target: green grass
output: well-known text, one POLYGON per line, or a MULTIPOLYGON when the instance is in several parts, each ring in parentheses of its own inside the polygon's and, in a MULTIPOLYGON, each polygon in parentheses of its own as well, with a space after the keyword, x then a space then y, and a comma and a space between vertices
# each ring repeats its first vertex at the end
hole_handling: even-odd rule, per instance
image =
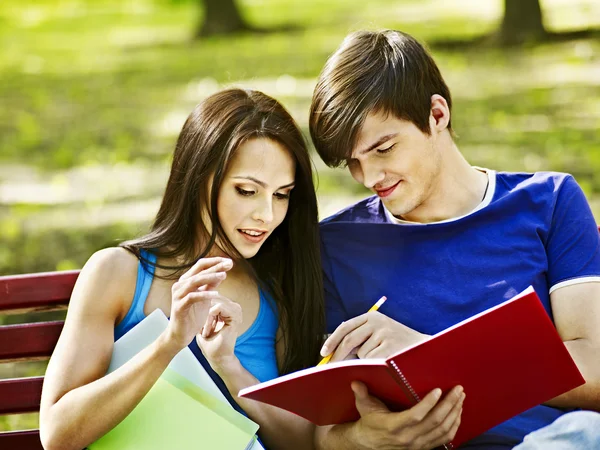
MULTIPOLYGON (((190 84, 207 78, 221 84, 289 75, 300 78, 315 78, 327 57, 348 31, 362 27, 399 27, 428 42, 444 39, 463 39, 490 32, 496 27, 499 17, 457 9, 441 15, 436 9, 440 2, 395 2, 378 0, 358 8, 356 3, 344 1, 310 1, 258 0, 241 2, 248 21, 261 28, 292 26, 291 31, 212 38, 194 42, 190 41, 199 13, 193 2, 108 2, 8 1, 0 5, 0 21, 5 25, 0 32, 0 96, 3 106, 0 110, 0 162, 25 163, 47 170, 63 169, 86 164, 110 164, 142 160, 167 161, 172 148, 173 136, 156 136, 153 129, 169 112, 182 108, 181 95, 190 84), (414 10, 417 17, 429 8, 434 20, 416 20, 406 13, 414 10)), ((578 130, 575 117, 556 111, 555 92, 568 97, 567 107, 597 111, 600 90, 597 82, 573 87, 559 84, 543 90, 531 84, 510 97, 503 90, 525 77, 540 64, 552 64, 577 68, 600 49, 598 42, 585 41, 578 46, 572 43, 505 51, 475 49, 456 52, 433 51, 448 80, 455 82, 455 122, 467 155, 471 146, 482 148, 482 139, 492 146, 498 141, 518 153, 544 153, 547 140, 556 148, 585 152, 591 143, 585 130, 578 130), (551 129, 528 134, 520 131, 532 116, 550 116, 551 129), (496 86, 496 92, 485 92, 489 74, 501 75, 508 86, 496 86), (472 71, 478 74, 463 89, 460 84, 460 74, 472 71), (484 89, 478 102, 469 100, 471 89, 484 89), (514 118, 518 123, 518 129, 502 129, 502 121, 512 127, 514 118), (488 128, 490 124, 501 132, 490 135, 488 128)), ((292 99, 304 113, 296 118, 305 125, 308 96, 292 99)), ((587 131, 598 125, 598 114, 586 122, 587 131)), ((556 170, 572 169, 558 160, 550 167, 556 170)), ((201 96, 184 103, 188 111, 201 96)))
MULTIPOLYGON (((454 94, 453 122, 461 149, 472 163, 503 170, 555 170, 573 172, 592 200, 600 194, 600 155, 594 150, 596 131, 600 124, 600 86, 597 67, 600 42, 593 39, 504 50, 485 47, 461 47, 435 46, 436 42, 468 39, 492 32, 500 20, 501 2, 427 0, 352 2, 344 0, 244 0, 239 2, 249 23, 258 28, 276 30, 269 33, 251 33, 193 41, 191 37, 202 13, 194 1, 176 0, 18 0, 4 0, 0 5, 0 164, 8 166, 25 166, 40 172, 42 178, 67 178, 70 170, 85 166, 102 166, 118 164, 152 165, 166 171, 178 129, 190 109, 212 89, 236 83, 263 88, 283 101, 306 131, 307 113, 313 82, 327 57, 349 31, 361 28, 400 28, 433 45, 432 50, 454 94), (277 78, 285 74, 305 86, 288 92, 277 88, 277 78)), ((24 223, 56 208, 42 197, 32 205, 11 201, 0 205, 0 228, 5 244, 0 256, 0 270, 9 271, 38 268, 32 263, 29 267, 11 250, 30 230, 24 223)), ((589 21, 600 8, 585 0, 565 5, 562 0, 544 1, 546 21, 554 31, 599 25, 589 21)), ((364 192, 344 174, 320 167, 320 196, 357 195, 364 192)), ((9 169, 0 175, 0 183, 20 178, 9 169)), ((59 267, 59 260, 44 259, 48 269, 59 267)), ((140 197, 161 195, 154 186, 140 197)), ((123 201, 117 197, 105 201, 123 201)))
MULTIPOLYGON (((433 45, 432 50, 454 95, 453 122, 460 148, 472 163, 501 170, 556 170, 574 173, 595 206, 600 195, 600 154, 594 147, 600 122, 599 41, 592 39, 503 50, 487 47, 434 45, 444 41, 462 41, 493 32, 501 17, 501 2, 422 0, 352 2, 345 0, 240 0, 244 17, 255 27, 276 30, 269 33, 250 33, 192 41, 192 36, 201 13, 195 2, 183 0, 5 0, 0 5, 0 163, 9 169, 0 172, 0 183, 21 181, 20 173, 9 168, 26 166, 55 188, 79 168, 122 164, 153 167, 166 174, 177 131, 192 107, 213 89, 238 83, 263 89, 283 101, 307 133, 307 113, 314 81, 327 57, 349 31, 364 28, 400 28, 433 45), (297 89, 279 89, 277 79, 284 74, 297 82, 297 89)), ((119 220, 97 232, 99 240, 69 249, 71 255, 54 256, 43 233, 62 233, 61 243, 78 233, 75 215, 65 230, 43 230, 48 214, 67 214, 41 193, 39 200, 0 202, 0 273, 59 268, 65 258, 79 263, 97 246, 120 237, 112 234, 119 220), (17 251, 25 236, 30 243, 26 253, 17 251)), ((600 9, 589 1, 569 2, 549 0, 544 2, 546 22, 553 31, 599 25, 590 21, 600 9)), ((365 192, 344 173, 325 169, 315 157, 319 171, 319 197, 356 196, 365 192)), ((72 204, 71 211, 99 203, 114 203, 160 196, 156 183, 149 183, 145 191, 84 199, 82 204, 72 204)), ((111 177, 97 181, 98 192, 115 182, 111 177)))

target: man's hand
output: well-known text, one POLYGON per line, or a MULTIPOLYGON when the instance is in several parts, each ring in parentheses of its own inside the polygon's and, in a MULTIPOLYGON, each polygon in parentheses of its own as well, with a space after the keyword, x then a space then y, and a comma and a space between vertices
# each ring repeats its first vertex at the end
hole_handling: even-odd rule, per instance
POLYGON ((425 396, 419 403, 408 410, 400 412, 390 412, 388 408, 376 398, 370 396, 365 385, 359 382, 353 382, 352 387, 355 396, 357 409, 361 416, 354 429, 354 440, 361 448, 383 450, 388 449, 401 450, 428 450, 449 443, 455 436, 461 421, 462 407, 465 395, 461 386, 456 386, 440 401, 441 389, 435 389, 425 396))
POLYGON ((378 312, 369 312, 342 323, 326 341, 321 350, 321 355, 326 356, 332 353, 331 362, 343 360, 355 352, 359 358, 386 358, 409 346, 428 339, 429 335, 420 333, 378 312))

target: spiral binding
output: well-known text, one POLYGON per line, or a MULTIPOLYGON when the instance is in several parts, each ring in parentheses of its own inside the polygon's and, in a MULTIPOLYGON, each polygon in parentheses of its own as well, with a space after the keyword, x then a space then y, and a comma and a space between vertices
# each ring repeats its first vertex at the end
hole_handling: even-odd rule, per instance
MULTIPOLYGON (((393 367, 399 376, 402 382, 417 403, 421 401, 420 397, 413 388, 409 382, 395 362, 395 361, 391 360, 390 362, 393 367)), ((445 450, 454 450, 454 446, 452 443, 442 445, 445 450)))
POLYGON ((413 388, 395 362, 392 359, 391 364, 394 368, 400 377, 402 382, 409 391, 413 398, 417 403, 421 401, 420 397, 419 396, 413 388))

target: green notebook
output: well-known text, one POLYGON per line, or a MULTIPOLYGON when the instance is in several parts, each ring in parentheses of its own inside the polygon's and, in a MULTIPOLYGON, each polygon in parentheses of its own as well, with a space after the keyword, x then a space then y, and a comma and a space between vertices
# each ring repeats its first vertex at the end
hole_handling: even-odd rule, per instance
POLYGON ((122 450, 207 449, 240 450, 249 449, 254 443, 258 425, 206 392, 168 367, 161 377, 137 406, 123 421, 101 438, 89 446, 89 450, 122 450))
MULTIPOLYGON (((206 448, 242 450, 246 448, 253 450, 265 450, 254 436, 259 426, 233 408, 189 348, 185 347, 175 356, 162 376, 138 406, 125 420, 106 435, 88 447, 93 450, 112 449, 169 449, 206 448), (218 439, 213 436, 218 433, 218 439)), ((115 371, 158 338, 168 325, 169 321, 162 311, 158 309, 150 314, 115 342, 112 356, 107 373, 115 371)))
POLYGON ((247 449, 253 446, 258 425, 217 399, 174 371, 167 369, 138 405, 121 423, 88 447, 91 450, 132 450, 197 449, 201 448, 235 450, 247 449))

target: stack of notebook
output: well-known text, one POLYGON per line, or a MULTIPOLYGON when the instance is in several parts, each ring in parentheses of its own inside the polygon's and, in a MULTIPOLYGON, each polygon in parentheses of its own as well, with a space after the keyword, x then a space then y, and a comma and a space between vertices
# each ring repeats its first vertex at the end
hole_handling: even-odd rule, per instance
MULTIPOLYGON (((200 448, 242 450, 264 450, 256 438, 258 425, 246 417, 234 410, 187 346, 173 359, 169 366, 144 398, 128 416, 107 434, 89 446, 89 450, 167 449, 195 449, 200 448)), ((156 310, 116 342, 108 372, 114 371, 155 340, 167 328, 168 320, 162 311, 156 310)))

